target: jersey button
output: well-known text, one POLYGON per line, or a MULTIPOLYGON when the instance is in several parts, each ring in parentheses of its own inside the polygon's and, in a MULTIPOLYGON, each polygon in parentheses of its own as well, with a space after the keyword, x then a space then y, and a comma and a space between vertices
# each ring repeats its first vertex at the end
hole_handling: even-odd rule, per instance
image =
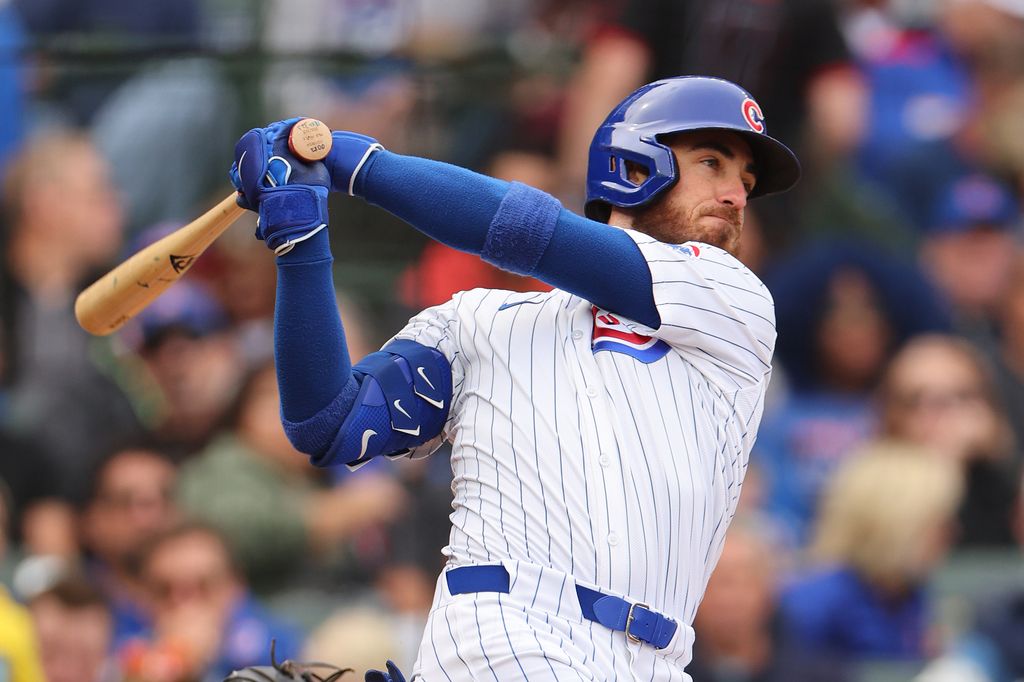
POLYGON ((605 454, 601 454, 599 458, 599 464, 603 467, 608 467, 611 461, 609 455, 605 454))
POLYGON ((619 536, 613 532, 608 535, 607 541, 610 546, 616 546, 619 541, 619 536))
POLYGON ((578 340, 582 338, 583 336, 583 332, 579 330, 574 330, 572 333, 572 337, 574 340, 578 340))
POLYGON ((591 398, 596 398, 598 395, 598 390, 595 386, 591 386, 586 389, 586 394, 591 398))

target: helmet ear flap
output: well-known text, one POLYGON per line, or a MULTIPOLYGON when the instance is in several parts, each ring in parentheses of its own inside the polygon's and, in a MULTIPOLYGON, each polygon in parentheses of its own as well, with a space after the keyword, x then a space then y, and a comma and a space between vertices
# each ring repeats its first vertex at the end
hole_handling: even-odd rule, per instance
POLYGON ((643 163, 615 154, 614 151, 609 156, 609 173, 620 179, 623 184, 635 187, 640 187, 643 183, 651 174, 647 164, 643 163))
POLYGON ((628 159, 624 159, 621 164, 623 168, 622 174, 625 181, 639 187, 651 176, 652 172, 648 164, 634 161, 628 159))
POLYGON ((589 218, 603 222, 608 222, 612 205, 628 208, 644 205, 649 202, 658 194, 674 184, 678 177, 675 156, 668 147, 652 139, 636 140, 636 148, 624 139, 625 144, 619 145, 613 140, 603 145, 603 159, 598 162, 592 152, 588 178, 589 197, 585 207, 585 213, 589 218), (594 190, 595 183, 599 189, 594 190))

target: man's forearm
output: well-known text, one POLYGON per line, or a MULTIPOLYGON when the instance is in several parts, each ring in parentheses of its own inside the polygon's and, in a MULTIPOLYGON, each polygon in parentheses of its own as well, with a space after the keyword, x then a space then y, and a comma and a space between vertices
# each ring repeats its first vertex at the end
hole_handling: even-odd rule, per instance
POLYGON ((333 287, 332 260, 327 231, 322 231, 277 260, 278 274, 275 314, 275 357, 281 397, 282 415, 287 423, 301 423, 313 417, 338 398, 352 379, 351 363, 333 287))

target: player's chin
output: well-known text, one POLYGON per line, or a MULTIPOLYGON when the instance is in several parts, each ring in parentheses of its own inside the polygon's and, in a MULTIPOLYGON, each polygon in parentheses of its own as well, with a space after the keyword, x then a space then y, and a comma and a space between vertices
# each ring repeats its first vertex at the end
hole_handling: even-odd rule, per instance
POLYGON ((740 237, 743 227, 718 216, 703 216, 698 219, 697 240, 723 249, 734 255, 738 252, 740 237))

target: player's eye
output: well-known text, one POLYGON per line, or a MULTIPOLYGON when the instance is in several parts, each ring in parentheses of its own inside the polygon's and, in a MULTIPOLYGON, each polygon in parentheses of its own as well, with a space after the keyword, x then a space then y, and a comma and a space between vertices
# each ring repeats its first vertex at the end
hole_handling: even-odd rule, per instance
POLYGON ((718 168, 720 164, 718 159, 714 157, 708 157, 700 160, 700 163, 712 168, 718 168))

